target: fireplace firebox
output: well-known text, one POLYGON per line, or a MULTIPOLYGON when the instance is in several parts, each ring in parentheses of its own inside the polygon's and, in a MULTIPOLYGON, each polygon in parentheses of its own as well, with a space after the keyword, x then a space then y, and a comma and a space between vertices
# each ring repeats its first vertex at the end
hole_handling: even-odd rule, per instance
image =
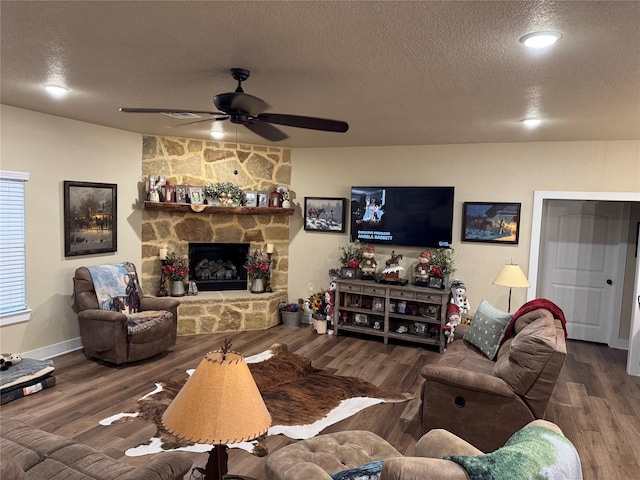
POLYGON ((195 281, 199 291, 247 290, 247 273, 244 266, 250 247, 249 243, 189 243, 189 279, 195 281))

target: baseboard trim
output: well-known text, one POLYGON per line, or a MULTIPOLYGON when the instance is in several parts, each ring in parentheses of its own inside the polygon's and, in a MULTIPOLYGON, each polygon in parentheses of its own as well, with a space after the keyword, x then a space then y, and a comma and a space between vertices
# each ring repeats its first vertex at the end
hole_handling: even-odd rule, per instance
POLYGON ((66 341, 21 353, 21 356, 25 358, 32 358, 40 360, 44 360, 56 357, 82 348, 82 342, 80 337, 72 339, 66 341))

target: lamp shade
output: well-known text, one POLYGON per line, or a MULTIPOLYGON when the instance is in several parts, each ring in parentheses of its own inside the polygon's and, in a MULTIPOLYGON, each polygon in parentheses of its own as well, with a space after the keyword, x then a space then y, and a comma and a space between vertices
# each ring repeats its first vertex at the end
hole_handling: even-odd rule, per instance
POLYGON ((513 288, 527 288, 531 286, 519 265, 515 264, 506 264, 492 283, 498 286, 513 288))
POLYGON ((271 423, 271 418, 244 358, 238 353, 228 351, 223 361, 223 351, 214 351, 208 353, 179 392, 162 417, 162 424, 173 434, 187 440, 203 444, 220 445, 252 440, 266 433, 271 423))

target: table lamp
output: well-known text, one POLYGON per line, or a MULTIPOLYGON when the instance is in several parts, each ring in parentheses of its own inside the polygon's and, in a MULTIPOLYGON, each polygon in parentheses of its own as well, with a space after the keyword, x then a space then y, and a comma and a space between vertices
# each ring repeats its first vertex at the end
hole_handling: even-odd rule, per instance
POLYGON ((509 289, 508 311, 510 314, 510 309, 512 288, 527 288, 531 286, 519 265, 511 263, 505 265, 492 283, 497 286, 508 287, 509 289))
POLYGON ((174 435, 193 442, 213 445, 204 473, 207 480, 221 480, 228 473, 226 444, 252 440, 266 433, 271 423, 271 417, 248 367, 242 355, 229 350, 231 342, 226 338, 222 349, 208 353, 176 396, 163 415, 162 422, 166 429, 174 435))

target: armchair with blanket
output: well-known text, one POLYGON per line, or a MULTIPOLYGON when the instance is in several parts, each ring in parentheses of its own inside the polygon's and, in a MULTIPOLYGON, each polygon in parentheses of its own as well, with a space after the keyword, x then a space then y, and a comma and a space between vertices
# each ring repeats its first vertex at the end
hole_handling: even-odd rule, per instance
POLYGON ((174 345, 176 341, 179 299, 163 297, 143 297, 134 264, 128 262, 117 264, 77 268, 73 279, 75 304, 85 356, 110 362, 118 365, 137 361, 157 355, 174 345))

